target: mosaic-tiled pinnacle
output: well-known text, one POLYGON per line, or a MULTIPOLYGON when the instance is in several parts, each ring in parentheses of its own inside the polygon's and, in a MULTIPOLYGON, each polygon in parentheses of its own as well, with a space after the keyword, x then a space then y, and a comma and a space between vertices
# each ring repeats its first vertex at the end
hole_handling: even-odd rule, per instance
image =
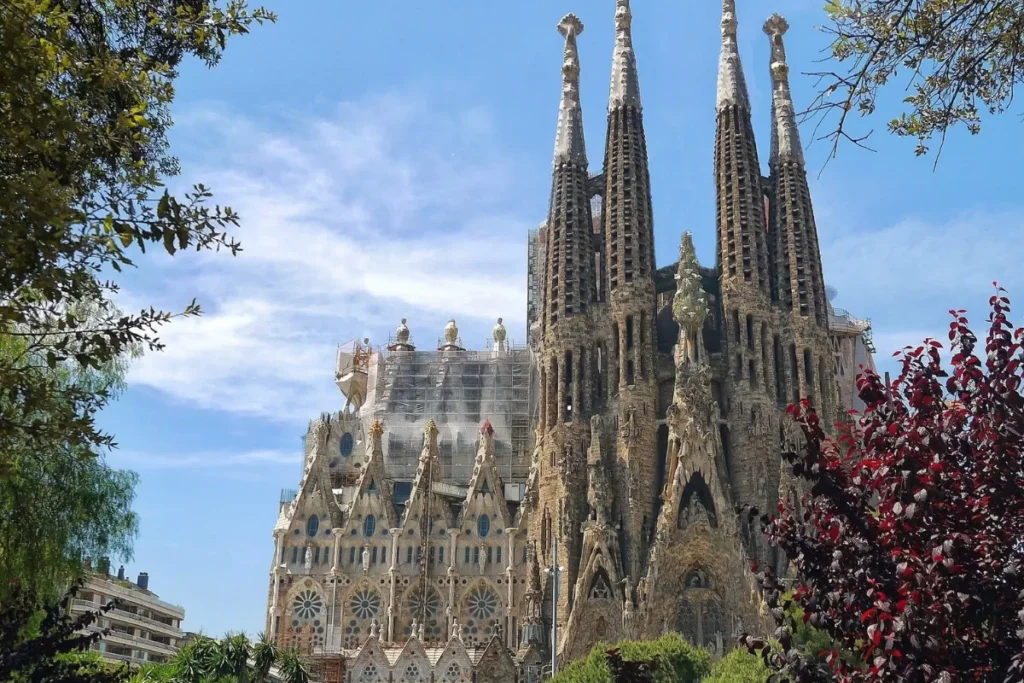
POLYGON ((749 100, 738 49, 737 38, 737 24, 735 4, 735 0, 723 0, 723 9, 721 23, 722 42, 718 74, 717 95, 717 109, 732 105, 739 106, 749 110, 749 100))
POLYGON ((635 54, 633 48, 631 32, 632 15, 628 0, 617 0, 615 19, 616 34, 613 52, 609 102, 609 109, 622 105, 640 105, 640 93, 635 54))
POLYGON ((785 19, 778 14, 774 14, 764 23, 763 30, 769 38, 771 49, 770 69, 773 86, 773 98, 772 143, 770 163, 775 163, 780 160, 804 163, 803 155, 788 78, 789 69, 786 59, 783 37, 789 27, 785 19))
POLYGON ((583 24, 577 16, 569 13, 558 23, 558 30, 565 38, 565 44, 562 71, 562 94, 560 103, 554 155, 554 164, 569 161, 585 166, 587 165, 579 87, 580 65, 576 41, 577 36, 583 31, 583 24))
POLYGON ((676 290, 673 301, 673 317, 681 327, 698 330, 702 329, 704 321, 708 314, 708 298, 703 288, 699 267, 690 231, 683 234, 680 250, 680 257, 676 277, 676 290))

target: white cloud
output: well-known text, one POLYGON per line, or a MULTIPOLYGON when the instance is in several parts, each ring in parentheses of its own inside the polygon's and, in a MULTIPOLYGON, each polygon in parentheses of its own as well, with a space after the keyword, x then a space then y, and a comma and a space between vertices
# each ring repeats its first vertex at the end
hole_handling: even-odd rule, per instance
MULTIPOLYGON (((840 291, 835 305, 849 309, 854 315, 872 319, 878 366, 893 371, 897 364, 891 355, 906 346, 919 346, 928 336, 948 346, 949 309, 966 309, 974 331, 981 337, 986 333, 989 297, 994 293, 993 280, 1009 290, 1011 299, 1024 306, 1024 274, 1019 267, 1024 261, 1024 212, 972 210, 935 222, 906 217, 878 230, 855 224, 858 211, 827 210, 828 232, 822 235, 822 259, 827 281, 840 291)), ((1011 314, 1011 321, 1024 324, 1024 316, 1011 314)))
POLYGON ((115 450, 108 457, 115 466, 132 468, 136 470, 159 469, 207 469, 236 468, 250 466, 260 468, 276 466, 298 467, 302 458, 294 452, 279 450, 253 450, 241 452, 222 452, 218 451, 202 452, 174 455, 115 450))
POLYGON ((197 160, 186 160, 186 182, 195 177, 214 190, 217 202, 232 206, 243 218, 237 234, 244 248, 237 258, 209 253, 164 259, 142 289, 133 288, 126 300, 157 301, 176 309, 195 295, 207 313, 201 318, 175 322, 162 331, 165 352, 147 355, 133 367, 129 381, 156 388, 172 398, 201 407, 298 422, 339 405, 341 398, 333 384, 334 347, 339 342, 370 335, 378 344, 403 316, 424 345, 432 344, 449 316, 457 317, 467 344, 476 347, 499 315, 514 329, 525 321, 525 232, 537 222, 517 196, 518 177, 513 159, 503 153, 486 113, 476 110, 450 116, 417 99, 391 96, 342 105, 332 118, 286 117, 283 125, 267 126, 216 111, 194 112, 185 118, 186 131, 214 141, 197 160))

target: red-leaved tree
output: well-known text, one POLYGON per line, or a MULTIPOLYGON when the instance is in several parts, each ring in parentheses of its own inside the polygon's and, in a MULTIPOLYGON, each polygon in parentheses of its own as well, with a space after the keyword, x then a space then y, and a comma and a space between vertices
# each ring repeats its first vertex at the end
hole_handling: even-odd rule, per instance
POLYGON ((890 385, 871 371, 858 377, 859 394, 867 406, 863 414, 836 428, 836 439, 826 438, 814 410, 806 404, 789 408, 804 430, 805 442, 800 451, 783 454, 808 491, 798 511, 783 505, 776 517, 761 516, 765 535, 787 555, 797 578, 792 586, 762 567, 754 568, 777 627, 772 642, 744 634, 742 644, 762 654, 769 667, 793 681, 907 682, 1024 681, 1024 470, 1024 399, 1021 394, 1024 329, 1014 329, 1008 320, 1009 301, 1000 287, 990 301, 989 329, 982 349, 962 310, 951 311, 949 373, 943 367, 940 342, 929 339, 920 347, 902 351, 902 373, 890 385), (830 635, 837 648, 823 665, 794 645, 791 602, 801 607, 804 621, 830 635))

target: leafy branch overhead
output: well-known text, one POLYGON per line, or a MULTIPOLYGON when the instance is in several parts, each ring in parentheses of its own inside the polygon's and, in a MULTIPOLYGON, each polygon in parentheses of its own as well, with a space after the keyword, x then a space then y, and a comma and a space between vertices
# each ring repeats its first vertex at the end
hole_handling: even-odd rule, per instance
POLYGON ((999 290, 991 297, 987 336, 980 342, 962 310, 951 311, 947 371, 940 342, 933 340, 901 352, 901 375, 890 384, 869 370, 858 378, 858 389, 867 409, 851 423, 838 426, 838 438, 827 439, 809 405, 791 408, 802 427, 807 442, 800 452, 783 453, 795 476, 805 479, 811 490, 796 509, 786 506, 776 518, 761 517, 769 540, 783 550, 796 571, 797 583, 792 593, 767 569, 758 569, 758 579, 777 627, 773 643, 750 635, 741 639, 750 650, 761 653, 769 667, 795 681, 892 681, 953 683, 967 680, 999 683, 1024 680, 1024 459, 1024 329, 1009 324, 1009 299, 999 290), (808 652, 793 639, 802 622, 828 635, 826 652, 808 652), (826 665, 814 657, 823 653, 826 665))
POLYGON ((980 131, 982 113, 1002 114, 1013 102, 1016 86, 1023 76, 1024 58, 1021 47, 1024 42, 1024 7, 1016 0, 829 0, 825 8, 832 22, 824 29, 831 37, 830 53, 841 69, 812 73, 819 78, 819 93, 808 112, 824 130, 823 138, 831 141, 833 157, 844 140, 864 147, 871 133, 850 133, 849 115, 853 112, 863 115, 873 115, 884 97, 885 87, 896 81, 905 93, 902 112, 887 123, 890 133, 917 139, 916 153, 923 156, 937 137, 940 151, 950 130, 961 125, 974 135, 980 131))
POLYGON ((0 5, 0 296, 0 340, 17 351, 0 355, 0 476, 11 476, 17 446, 26 439, 60 440, 83 454, 95 454, 114 441, 95 426, 94 417, 110 397, 106 391, 92 391, 59 380, 62 371, 103 367, 135 348, 159 350, 158 329, 174 317, 199 315, 201 309, 194 301, 175 314, 151 308, 123 315, 111 303, 119 288, 110 277, 135 264, 136 254, 155 246, 171 254, 187 249, 240 251, 239 243, 228 234, 239 218, 230 208, 211 204, 212 194, 201 184, 176 197, 163 184, 180 170, 169 149, 170 108, 178 66, 188 57, 216 65, 229 38, 275 17, 264 9, 249 10, 241 0, 94 0, 87 2, 53 2, 49 0, 8 0, 0 5))

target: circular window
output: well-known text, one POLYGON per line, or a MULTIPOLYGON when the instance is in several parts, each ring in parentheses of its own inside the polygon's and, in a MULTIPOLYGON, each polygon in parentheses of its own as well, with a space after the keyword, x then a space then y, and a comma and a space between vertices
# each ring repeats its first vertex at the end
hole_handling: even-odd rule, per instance
POLYGON ((354 447, 354 439, 351 433, 347 432, 342 435, 340 443, 340 456, 347 458, 352 454, 354 447))
POLYGON ((323 610, 324 604, 321 598, 315 591, 309 590, 303 590, 295 598, 293 602, 293 611, 298 620, 305 622, 313 621, 323 610))
POLYGON ((490 525, 490 518, 486 515, 482 515, 478 521, 478 535, 482 538, 486 537, 489 533, 490 525))
POLYGON ((319 525, 319 518, 315 515, 311 515, 307 521, 307 535, 312 537, 316 535, 318 531, 319 525))
POLYGON ((375 530, 375 515, 368 515, 364 522, 364 536, 369 537, 373 537, 375 530))

